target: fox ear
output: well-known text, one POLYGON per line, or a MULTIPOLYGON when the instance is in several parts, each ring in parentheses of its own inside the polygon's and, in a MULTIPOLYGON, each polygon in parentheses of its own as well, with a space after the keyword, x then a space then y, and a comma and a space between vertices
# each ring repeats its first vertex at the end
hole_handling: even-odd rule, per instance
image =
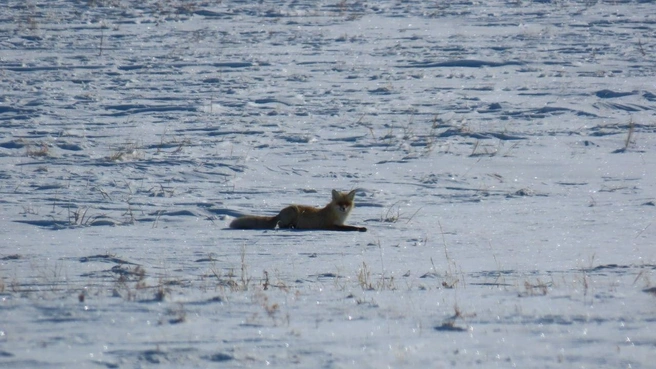
POLYGON ((354 199, 355 194, 356 190, 354 190, 350 191, 347 195, 347 198, 351 201, 355 200, 354 199))
POLYGON ((340 195, 339 192, 334 189, 332 191, 332 199, 336 201, 338 200, 340 195))

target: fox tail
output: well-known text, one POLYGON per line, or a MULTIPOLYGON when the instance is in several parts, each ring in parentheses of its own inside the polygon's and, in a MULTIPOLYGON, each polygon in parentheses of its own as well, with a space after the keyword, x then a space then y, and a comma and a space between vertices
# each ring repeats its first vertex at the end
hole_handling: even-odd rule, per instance
POLYGON ((275 229, 278 224, 279 220, 278 216, 271 217, 261 216, 243 216, 233 220, 230 224, 230 228, 237 229, 275 229))

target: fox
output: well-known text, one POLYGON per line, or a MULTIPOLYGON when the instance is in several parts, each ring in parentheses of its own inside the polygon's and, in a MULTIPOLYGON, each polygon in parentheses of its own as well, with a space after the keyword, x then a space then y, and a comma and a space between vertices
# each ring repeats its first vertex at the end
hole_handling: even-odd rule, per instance
POLYGON ((278 215, 272 217, 248 215, 234 219, 230 224, 230 228, 237 229, 261 229, 292 228, 302 230, 356 231, 362 232, 366 232, 368 228, 345 225, 345 221, 354 207, 355 190, 348 192, 340 192, 332 189, 332 201, 322 208, 316 208, 311 206, 301 205, 291 205, 281 210, 278 215))

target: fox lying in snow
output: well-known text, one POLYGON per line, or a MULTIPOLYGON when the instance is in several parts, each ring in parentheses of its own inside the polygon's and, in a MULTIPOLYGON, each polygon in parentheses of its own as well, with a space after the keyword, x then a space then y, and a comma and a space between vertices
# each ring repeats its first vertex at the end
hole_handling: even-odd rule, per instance
POLYGON ((299 205, 291 205, 281 210, 278 215, 272 217, 247 215, 234 219, 229 226, 236 229, 261 229, 290 228, 306 230, 360 231, 365 232, 368 230, 364 227, 359 227, 344 225, 344 223, 354 206, 354 202, 355 190, 348 193, 340 192, 332 189, 332 201, 323 208, 316 208, 311 206, 299 205))

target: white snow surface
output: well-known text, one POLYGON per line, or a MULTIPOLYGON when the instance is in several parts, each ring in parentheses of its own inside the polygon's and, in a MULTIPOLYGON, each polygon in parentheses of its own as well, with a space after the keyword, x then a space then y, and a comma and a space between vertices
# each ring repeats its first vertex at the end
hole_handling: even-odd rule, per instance
POLYGON ((195 367, 354 368, 651 368, 656 358, 656 155, 656 6, 650 1, 375 1, 10 1, 3 1, 0 26, 0 366, 8 368, 191 368, 195 367), (238 214, 273 214, 291 203, 322 206, 330 200, 330 190, 356 190, 356 205, 347 223, 369 228, 367 233, 281 230, 231 230, 226 226, 238 214))

